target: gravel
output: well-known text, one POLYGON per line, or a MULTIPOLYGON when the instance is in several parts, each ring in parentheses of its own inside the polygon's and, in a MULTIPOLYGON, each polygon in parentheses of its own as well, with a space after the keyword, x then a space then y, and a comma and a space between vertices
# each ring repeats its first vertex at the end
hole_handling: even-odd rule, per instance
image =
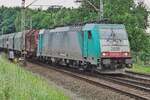
POLYGON ((71 100, 136 100, 133 98, 131 98, 125 95, 123 95, 119 93, 117 93, 109 89, 104 88, 102 87, 98 87, 90 84, 86 82, 72 77, 61 73, 53 70, 49 68, 43 67, 39 65, 35 64, 28 63, 27 67, 26 68, 27 70, 32 71, 32 72, 42 76, 48 80, 49 84, 54 86, 62 90, 65 94, 71 98, 71 100))

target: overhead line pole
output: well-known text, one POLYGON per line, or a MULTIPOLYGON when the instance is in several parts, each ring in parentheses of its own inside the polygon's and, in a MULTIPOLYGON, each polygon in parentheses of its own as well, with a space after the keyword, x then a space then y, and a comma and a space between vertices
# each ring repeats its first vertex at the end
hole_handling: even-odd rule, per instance
POLYGON ((100 12, 99 10, 100 16, 100 20, 102 20, 104 15, 103 5, 103 1, 101 0, 100 1, 100 10, 99 8, 100 12))
POLYGON ((21 55, 22 59, 21 60, 25 61, 22 63, 26 64, 26 60, 25 47, 25 0, 22 0, 22 4, 21 8, 22 6, 21 15, 21 31, 23 32, 22 37, 22 48, 21 55))
POLYGON ((26 43, 25 38, 25 29, 26 31, 25 24, 25 9, 27 8, 37 1, 39 0, 34 0, 33 2, 26 6, 25 5, 25 0, 22 0, 21 8, 22 6, 21 15, 21 31, 23 32, 22 37, 22 48, 21 57, 22 57, 24 62, 22 63, 26 64, 26 50, 25 45, 26 47, 25 41, 26 43))

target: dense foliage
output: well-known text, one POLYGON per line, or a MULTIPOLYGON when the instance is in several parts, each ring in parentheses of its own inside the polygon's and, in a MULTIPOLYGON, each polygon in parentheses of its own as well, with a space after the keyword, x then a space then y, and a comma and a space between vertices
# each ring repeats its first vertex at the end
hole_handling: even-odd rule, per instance
MULTIPOLYGON (((146 35, 145 30, 147 26, 147 22, 148 12, 145 7, 142 3, 137 5, 135 4, 133 0, 103 0, 104 2, 104 18, 112 21, 116 23, 123 23, 126 27, 128 33, 131 46, 131 49, 136 52, 149 52, 150 50, 149 46, 150 44, 149 39, 146 35)), ((63 25, 73 23, 97 20, 99 20, 99 14, 93 7, 89 5, 87 1, 83 1, 81 6, 77 9, 69 8, 50 8, 44 11, 39 9, 38 10, 26 9, 26 29, 28 29, 31 25, 30 26, 32 20, 32 27, 37 29, 46 28, 51 28, 58 25, 63 25)), ((11 8, 1 7, 0 10, 0 30, 1 32, 2 28, 4 33, 8 33, 18 31, 20 31, 20 26, 21 20, 20 22, 21 17, 20 8, 11 8)), ((91 2, 98 8, 99 8, 99 0, 88 0, 91 2)))

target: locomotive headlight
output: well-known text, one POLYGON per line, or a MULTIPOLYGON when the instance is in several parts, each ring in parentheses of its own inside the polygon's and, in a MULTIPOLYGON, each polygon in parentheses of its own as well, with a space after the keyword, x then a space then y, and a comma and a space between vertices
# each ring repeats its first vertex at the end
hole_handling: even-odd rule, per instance
POLYGON ((106 53, 102 53, 102 56, 106 56, 107 54, 106 53))
POLYGON ((108 52, 104 52, 103 51, 102 56, 107 57, 105 56, 109 56, 109 53, 108 52))
POLYGON ((124 53, 124 56, 128 56, 129 55, 126 51, 126 53, 124 53))

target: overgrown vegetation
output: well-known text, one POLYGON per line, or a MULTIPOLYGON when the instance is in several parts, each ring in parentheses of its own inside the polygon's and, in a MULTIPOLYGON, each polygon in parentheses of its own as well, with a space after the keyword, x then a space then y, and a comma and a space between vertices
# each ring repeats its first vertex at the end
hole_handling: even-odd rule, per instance
POLYGON ((24 70, 20 67, 14 64, 9 63, 7 60, 0 56, 0 100, 69 100, 69 98, 65 96, 64 95, 63 93, 55 89, 54 87, 50 87, 43 78, 36 76, 27 71, 24 70))
MULTIPOLYGON (((150 55, 150 41, 147 35, 146 34, 145 30, 147 26, 147 20, 149 12, 147 10, 143 3, 141 3, 137 5, 134 3, 134 0, 103 0, 104 2, 104 18, 109 20, 115 23, 123 23, 126 27, 128 33, 132 51, 137 53, 137 54, 141 52, 149 53, 150 55)), ((55 26, 64 24, 64 25, 72 23, 83 22, 94 20, 99 20, 99 16, 98 11, 95 11, 86 1, 81 3, 83 4, 78 9, 68 8, 50 8, 44 11, 39 9, 38 10, 26 9, 26 29, 29 29, 31 18, 32 20, 32 27, 36 29, 49 28, 51 28, 55 26)), ((16 7, 17 8, 11 8, 1 7, 0 10, 0 32, 3 28, 4 33, 8 33, 18 31, 20 31, 20 26, 21 20, 20 22, 21 17, 20 8, 16 7)), ((99 0, 88 0, 91 2, 98 8, 99 8, 99 0)))
POLYGON ((146 73, 150 73, 150 65, 148 66, 149 65, 145 66, 147 65, 138 64, 134 64, 132 70, 136 72, 146 73))

